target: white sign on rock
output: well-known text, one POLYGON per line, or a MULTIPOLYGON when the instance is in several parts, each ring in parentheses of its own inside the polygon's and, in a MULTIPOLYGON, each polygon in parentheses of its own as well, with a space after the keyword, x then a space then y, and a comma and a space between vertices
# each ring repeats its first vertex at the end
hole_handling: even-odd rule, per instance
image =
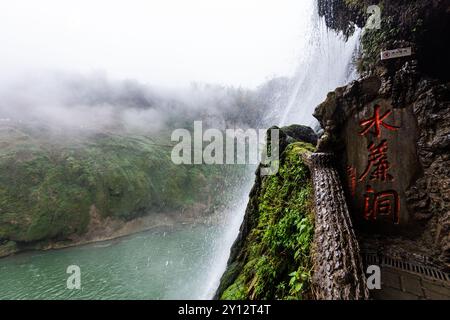
POLYGON ((396 58, 408 56, 412 55, 412 48, 410 47, 406 47, 408 48, 401 48, 392 50, 382 51, 381 54, 381 60, 384 60, 396 58))

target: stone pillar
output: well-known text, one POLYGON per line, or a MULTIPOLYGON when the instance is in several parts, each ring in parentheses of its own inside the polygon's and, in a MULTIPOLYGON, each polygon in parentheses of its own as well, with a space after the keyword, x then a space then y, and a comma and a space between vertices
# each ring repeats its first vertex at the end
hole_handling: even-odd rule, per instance
POLYGON ((369 293, 366 284, 366 280, 361 260, 359 246, 355 236, 345 197, 338 173, 334 166, 333 154, 328 153, 313 153, 310 158, 310 162, 313 178, 316 211, 314 245, 314 262, 313 291, 317 299, 347 300, 352 299, 368 299, 369 293))

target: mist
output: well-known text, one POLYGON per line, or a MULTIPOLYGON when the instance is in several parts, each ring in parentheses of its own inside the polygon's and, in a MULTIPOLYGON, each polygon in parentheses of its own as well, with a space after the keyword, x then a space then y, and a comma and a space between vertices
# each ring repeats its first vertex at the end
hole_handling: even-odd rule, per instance
POLYGON ((275 78, 253 90, 223 86, 192 83, 190 87, 177 89, 154 88, 140 83, 134 80, 118 81, 110 80, 105 74, 97 73, 86 75, 50 72, 4 83, 0 86, 0 123, 35 129, 45 129, 51 133, 81 135, 112 131, 156 135, 169 130, 192 125, 194 120, 202 120, 205 126, 219 129, 236 128, 261 127, 274 99, 278 100, 287 93, 286 88, 291 80, 287 78, 275 78))
POLYGON ((98 71, 107 73, 114 80, 133 79, 142 83, 173 88, 188 87, 192 81, 238 87, 255 88, 265 81, 275 76, 289 76, 293 74, 299 54, 304 48, 301 40, 309 21, 310 4, 295 0, 248 0, 244 1, 234 0, 225 1, 209 0, 164 0, 69 1, 45 0, 37 2, 19 0, 0 2, 0 59, 1 77, 7 79, 21 72, 26 76, 46 70, 88 74, 98 71))
POLYGON ((263 127, 277 115, 269 114, 275 104, 286 103, 285 96, 292 84, 290 79, 297 73, 298 57, 307 45, 303 38, 309 27, 313 7, 310 2, 304 3, 295 0, 229 1, 191 0, 145 1, 139 0, 123 1, 72 1, 63 3, 53 0, 0 2, 0 69, 0 122, 50 130, 62 134, 98 133, 110 130, 154 134, 166 130, 186 126, 194 120, 203 120, 205 125, 221 129, 228 127, 263 127))

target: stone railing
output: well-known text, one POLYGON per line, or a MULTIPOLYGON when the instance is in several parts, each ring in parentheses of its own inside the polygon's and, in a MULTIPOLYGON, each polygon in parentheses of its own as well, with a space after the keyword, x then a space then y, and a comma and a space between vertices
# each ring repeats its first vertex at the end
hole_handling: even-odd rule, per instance
POLYGON ((356 299, 368 299, 369 296, 358 243, 355 236, 345 197, 338 173, 334 166, 333 154, 327 153, 314 153, 306 156, 306 162, 310 167, 312 172, 315 200, 316 213, 315 222, 314 251, 313 262, 314 260, 313 293, 317 299, 339 300, 356 299))

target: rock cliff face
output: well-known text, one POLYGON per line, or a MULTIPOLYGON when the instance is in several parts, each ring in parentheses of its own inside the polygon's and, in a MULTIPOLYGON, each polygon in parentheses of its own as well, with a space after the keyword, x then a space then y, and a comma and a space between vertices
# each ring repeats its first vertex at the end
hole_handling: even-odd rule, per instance
POLYGON ((374 187, 397 191, 399 198, 399 216, 383 224, 378 218, 376 229, 373 225, 362 225, 367 232, 383 232, 393 236, 402 235, 412 239, 416 239, 424 246, 423 251, 430 251, 443 262, 449 263, 449 230, 450 212, 449 203, 450 189, 449 135, 450 129, 449 102, 450 93, 448 85, 427 79, 420 79, 411 62, 406 62, 404 67, 397 72, 394 79, 376 76, 355 82, 330 94, 325 102, 316 109, 315 115, 326 129, 326 136, 329 141, 323 140, 319 146, 322 151, 332 151, 341 156, 341 174, 347 182, 347 189, 356 219, 364 218, 364 198, 367 179, 361 181, 361 175, 370 162, 371 154, 370 150, 365 154, 364 149, 372 144, 386 142, 386 165, 390 166, 387 181, 372 181, 370 185, 374 187), (358 125, 362 119, 373 114, 376 105, 392 111, 390 124, 399 128, 382 136, 382 140, 367 140, 358 135, 358 125), (411 94, 401 97, 396 96, 405 89, 411 94), (393 87, 386 88, 391 79, 393 87), (355 170, 353 174, 349 169, 355 170))
MULTIPOLYGON (((391 246, 388 240, 382 241, 376 247, 386 246, 386 250, 398 249, 400 255, 415 254, 427 260, 450 266, 450 209, 449 205, 450 189, 450 94, 448 49, 441 35, 448 34, 450 18, 450 1, 379 1, 381 12, 381 29, 366 31, 362 38, 362 56, 360 60, 362 78, 329 94, 325 102, 318 106, 315 113, 325 131, 319 146, 320 151, 331 151, 341 156, 340 174, 347 183, 346 190, 355 220, 359 221, 357 229, 370 239, 382 234, 397 244, 391 246), (413 56, 381 61, 380 50, 408 47, 413 47, 413 56), (384 203, 381 212, 370 205, 384 203), (379 116, 378 123, 374 119, 375 114, 379 116)), ((320 1, 323 5, 333 3, 338 10, 333 13, 359 24, 366 5, 365 1, 320 1)), ((350 32, 332 19, 331 12, 325 12, 329 26, 345 32, 350 32)))
POLYGON ((450 49, 443 36, 450 31, 449 10, 450 0, 318 0, 319 12, 325 19, 327 26, 331 29, 342 32, 346 35, 351 34, 356 26, 363 28, 369 19, 368 7, 376 4, 380 9, 381 29, 374 28, 366 30, 361 40, 363 48, 362 54, 358 60, 359 71, 363 74, 375 74, 381 71, 378 67, 387 67, 392 72, 402 67, 404 59, 391 60, 380 66, 380 51, 398 48, 404 46, 412 46, 420 72, 429 77, 446 81, 450 80, 450 49))

